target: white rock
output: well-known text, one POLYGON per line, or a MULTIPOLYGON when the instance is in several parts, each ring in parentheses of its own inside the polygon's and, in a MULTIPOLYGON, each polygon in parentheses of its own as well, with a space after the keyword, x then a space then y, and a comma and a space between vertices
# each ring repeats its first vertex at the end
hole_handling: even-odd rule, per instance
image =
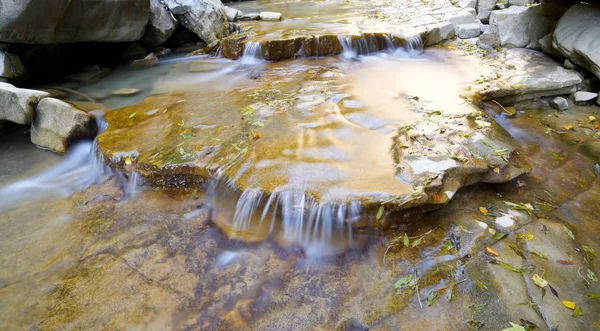
POLYGON ((441 41, 449 39, 455 37, 455 32, 454 25, 450 22, 442 22, 435 24, 426 26, 427 31, 427 36, 425 40, 425 46, 429 46, 440 43, 441 41))
POLYGON ((258 13, 247 13, 249 14, 245 14, 241 15, 238 19, 241 21, 245 21, 258 20, 260 19, 260 14, 258 13))
POLYGON ((210 45, 214 44, 219 40, 229 35, 229 26, 223 5, 220 0, 164 0, 169 9, 178 19, 181 24, 193 32, 205 42, 210 45))
POLYGON ((281 13, 273 12, 261 12, 260 15, 260 19, 264 21, 279 21, 283 18, 282 17, 281 13))
POLYGON ((512 6, 526 6, 532 2, 529 0, 509 0, 509 5, 512 6))
POLYGON ((549 103, 551 107, 560 111, 564 111, 569 109, 569 105, 568 100, 562 97, 557 97, 553 99, 549 102, 549 103))
POLYGON ((562 54, 573 62, 587 69, 600 78, 600 6, 578 4, 569 8, 563 16, 559 20, 553 35, 553 46, 562 54))
POLYGON ((481 33, 485 33, 487 30, 488 32, 489 26, 488 24, 483 24, 481 25, 480 26, 480 31, 481 33))
POLYGON ((477 18, 481 20, 483 23, 487 23, 489 19, 490 14, 494 9, 496 4, 496 0, 478 0, 477 7, 477 18))
POLYGON ((468 24, 473 23, 477 20, 476 19, 475 15, 470 10, 466 9, 463 10, 457 13, 451 14, 446 15, 444 18, 445 21, 448 21, 455 25, 455 26, 461 24, 468 24))
POLYGON ((93 138, 97 132, 97 128, 95 120, 91 115, 66 102, 52 98, 45 98, 40 101, 36 108, 35 117, 32 124, 31 133, 31 141, 38 146, 62 153, 66 152, 68 146, 79 140, 93 138))
POLYGON ((162 2, 161 0, 150 0, 150 17, 143 36, 141 42, 148 47, 154 47, 163 44, 175 31, 179 23, 168 9, 162 2))
POLYGON ((598 98, 598 93, 589 92, 583 91, 579 91, 572 94, 573 100, 574 100, 576 104, 585 103, 592 101, 598 98))
POLYGON ((563 57, 561 53, 556 50, 553 46, 552 41, 552 33, 548 33, 548 34, 539 40, 539 43, 541 51, 547 54, 557 58, 561 58, 563 57))
POLYGON ((37 104, 41 99, 49 96, 49 93, 35 90, 17 88, 13 85, 6 83, 0 83, 0 120, 4 120, 20 124, 30 124, 32 120, 34 110, 37 104))
POLYGON ((462 39, 466 39, 478 37, 480 34, 480 28, 479 24, 475 23, 470 23, 472 24, 461 24, 457 25, 455 29, 456 33, 457 36, 462 39))
POLYGON ((26 74, 26 70, 18 56, 4 51, 0 48, 0 77, 7 79, 17 79, 21 77, 26 74))
POLYGON ((225 11, 227 18, 229 22, 233 22, 243 15, 242 11, 239 10, 231 7, 225 6, 225 11))
POLYGON ((476 8, 477 4, 477 0, 460 0, 458 4, 460 8, 476 8))
POLYGON ((568 69, 572 69, 577 70, 578 68, 578 66, 573 63, 568 59, 565 59, 564 63, 564 67, 568 69))
POLYGON ((552 27, 552 22, 548 17, 544 16, 544 5, 530 7, 514 6, 501 10, 493 11, 490 16, 490 31, 497 34, 500 45, 504 47, 529 48, 536 49, 540 49, 539 40, 549 33, 552 27))

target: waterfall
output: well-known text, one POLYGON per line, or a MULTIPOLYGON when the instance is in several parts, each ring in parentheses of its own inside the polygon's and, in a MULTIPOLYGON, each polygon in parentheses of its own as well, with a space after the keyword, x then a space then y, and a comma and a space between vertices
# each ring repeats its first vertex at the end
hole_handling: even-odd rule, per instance
POLYGON ((247 42, 244 47, 243 54, 241 58, 241 65, 254 65, 259 64, 264 62, 262 54, 262 49, 261 45, 257 42, 247 42))
POLYGON ((352 59, 357 57, 357 53, 352 44, 352 37, 348 35, 349 36, 338 36, 338 39, 342 47, 343 52, 342 53, 342 57, 345 59, 352 59))

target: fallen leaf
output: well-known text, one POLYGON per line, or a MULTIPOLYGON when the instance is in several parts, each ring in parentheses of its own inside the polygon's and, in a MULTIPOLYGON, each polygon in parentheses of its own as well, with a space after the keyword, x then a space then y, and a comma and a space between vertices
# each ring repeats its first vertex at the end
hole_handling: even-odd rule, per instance
POLYGON ((489 247, 486 247, 486 252, 494 256, 500 256, 500 254, 489 247))
POLYGON ((489 263, 496 264, 507 270, 512 271, 518 273, 522 273, 521 270, 518 269, 508 264, 498 260, 492 259, 491 260, 490 258, 489 263))
POLYGON ((558 298, 559 298, 558 291, 557 293, 556 289, 553 288, 552 285, 548 284, 548 286, 555 297, 556 296, 558 298))
POLYGON ((488 212, 487 208, 483 207, 479 207, 479 210, 482 214, 487 215, 488 213, 488 212))
POLYGON ((468 308, 471 309, 478 311, 482 310, 486 305, 487 304, 471 304, 473 305, 469 305, 468 308))
POLYGON ((534 284, 542 288, 547 287, 549 283, 537 274, 534 274, 532 277, 534 284))
POLYGON ((465 323, 470 326, 476 329, 479 329, 483 327, 484 325, 485 324, 480 321, 476 320, 469 320, 465 323))
POLYGON ((573 232, 565 226, 563 224, 563 229, 569 236, 572 240, 576 240, 575 239, 573 232))
POLYGON ((395 288, 400 290, 405 289, 405 288, 414 286, 417 284, 418 278, 414 277, 411 273, 410 275, 399 279, 395 284, 395 288))
POLYGON ((557 260, 556 262, 563 265, 576 265, 580 263, 576 261, 566 260, 557 260))
POLYGON ((132 159, 129 157, 128 156, 125 160, 125 164, 127 165, 131 165, 132 163, 132 159))
POLYGON ((576 303, 572 301, 563 300, 562 303, 566 308, 573 310, 575 309, 576 303))
POLYGON ((494 239, 497 240, 499 240, 503 238, 508 235, 508 233, 498 232, 496 232, 495 236, 494 234, 494 239))
POLYGON ((595 282, 598 282, 599 281, 597 276, 596 275, 592 270, 588 269, 587 273, 587 277, 591 280, 595 282))
POLYGON ((405 234, 403 239, 403 243, 405 247, 408 247, 410 242, 408 237, 406 233, 405 234))
POLYGON ((591 299, 599 299, 600 301, 600 294, 590 293, 586 293, 586 298, 591 299))
POLYGON ((411 245, 412 248, 413 246, 413 248, 420 244, 421 244, 421 243, 423 239, 423 237, 420 237, 418 238, 414 241, 413 242, 411 245))
POLYGON ((583 314, 581 307, 577 306, 572 315, 574 317, 582 316, 583 314))
POLYGON ((519 240, 525 239, 526 240, 532 240, 534 237, 534 235, 530 233, 520 233, 516 235, 516 239, 519 240))
POLYGON ((585 253, 584 260, 588 262, 592 260, 596 255, 595 250, 585 245, 582 245, 582 248, 585 253))
POLYGON ((510 328, 506 328, 501 331, 528 331, 525 328, 515 323, 511 322, 509 322, 511 326, 510 328))
POLYGON ((376 215, 376 219, 377 221, 380 220, 383 215, 384 211, 385 210, 384 205, 380 205, 380 207, 379 207, 376 215))
POLYGON ((568 131, 574 130, 572 129, 574 128, 573 125, 567 125, 563 127, 565 128, 564 129, 568 131))
POLYGON ((542 259, 547 260, 548 258, 543 253, 535 251, 530 251, 530 253, 542 259))
POLYGON ((434 303, 437 297, 438 296, 434 293, 436 292, 431 292, 431 293, 427 299, 428 306, 432 306, 434 303))

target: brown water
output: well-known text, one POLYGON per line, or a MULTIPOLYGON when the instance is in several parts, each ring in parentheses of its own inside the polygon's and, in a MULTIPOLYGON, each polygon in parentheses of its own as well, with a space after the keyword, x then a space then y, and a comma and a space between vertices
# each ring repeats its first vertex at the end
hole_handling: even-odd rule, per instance
MULTIPOLYGON (((588 268, 600 274, 595 260, 584 262, 583 245, 598 251, 600 185, 592 162, 566 136, 549 133, 542 121, 554 112, 535 102, 518 105, 515 119, 497 115, 497 107, 486 103, 486 111, 515 138, 526 161, 533 167, 531 174, 504 184, 478 184, 458 191, 446 207, 426 213, 412 213, 385 229, 360 221, 373 220, 376 209, 365 210, 361 202, 368 198, 378 203, 411 187, 398 172, 392 147, 397 130, 420 120, 413 108, 416 95, 427 112, 440 109, 445 120, 470 112, 468 85, 479 75, 477 59, 444 49, 430 49, 421 52, 391 51, 346 60, 343 56, 248 64, 205 56, 167 59, 147 68, 117 68, 110 77, 79 90, 95 97, 111 108, 126 107, 106 114, 112 134, 100 137, 98 143, 119 152, 117 160, 98 158, 93 144, 81 145, 54 167, 0 190, 0 329, 252 329, 271 330, 296 329, 467 330, 477 321, 490 330, 503 329, 522 318, 546 329, 599 330, 600 301, 586 298, 584 293, 600 293, 598 284, 584 277, 588 268), (543 294, 531 281, 531 274, 510 271, 488 262, 485 247, 492 247, 511 267, 531 267, 554 286, 562 300, 576 301, 584 313, 576 319, 551 293, 543 294), (188 172, 192 163, 196 168, 188 174, 215 173, 214 180, 171 182, 160 173, 169 173, 176 164, 188 172), (142 93, 128 97, 110 96, 111 90, 137 87, 142 93), (535 214, 509 208, 503 201, 531 203, 535 214), (129 158, 133 161, 127 168, 109 170, 98 162, 116 164, 129 158), (409 286, 396 288, 396 281, 411 275, 419 280, 409 286), (495 240, 490 230, 508 233, 503 240, 495 240), (143 162, 157 176, 144 178, 143 162), (557 264, 555 260, 576 260, 575 266, 557 264), (516 238, 524 232, 535 236, 530 241, 516 238), (539 259, 530 251, 545 253, 547 260, 539 259), (572 240, 562 226, 575 233, 572 240), (484 206, 492 216, 481 213, 484 206)), ((353 25, 356 16, 371 14, 370 8, 341 2, 265 2, 240 2, 238 9, 257 8, 283 12, 285 29, 319 29, 324 22, 353 25)))

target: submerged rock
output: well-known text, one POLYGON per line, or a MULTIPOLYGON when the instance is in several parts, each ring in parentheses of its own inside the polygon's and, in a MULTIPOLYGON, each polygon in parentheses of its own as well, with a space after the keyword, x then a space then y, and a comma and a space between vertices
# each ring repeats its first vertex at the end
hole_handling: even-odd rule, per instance
POLYGON ((30 124, 32 120, 34 110, 37 104, 41 99, 49 96, 50 94, 46 92, 28 89, 24 89, 18 88, 10 84, 0 82, 0 120, 4 120, 19 124, 30 124))
POLYGON ((569 104, 568 100, 562 97, 556 97, 549 102, 550 106, 555 109, 560 111, 564 111, 569 109, 569 104))
POLYGON ((67 147, 80 140, 93 138, 97 132, 97 127, 94 117, 70 104, 60 100, 51 98, 45 98, 38 103, 35 113, 35 118, 32 124, 31 131, 31 141, 39 147, 62 153, 66 152, 67 147))
POLYGON ((266 21, 279 21, 283 18, 282 17, 281 13, 273 12, 261 12, 259 15, 261 20, 266 21))
POLYGON ((553 45, 561 54, 568 58, 573 62, 589 70, 600 78, 600 37, 600 6, 578 4, 573 6, 561 17, 553 34, 553 45))
POLYGON ((582 76, 575 71, 567 69, 544 54, 533 50, 523 49, 509 49, 499 57, 492 57, 490 61, 502 63, 501 70, 497 65, 493 67, 496 76, 488 82, 489 86, 482 89, 479 93, 485 101, 494 99, 502 103, 510 103, 522 100, 532 99, 538 97, 575 93, 576 87, 582 80, 582 76))
POLYGON ((143 36, 141 42, 148 47, 154 47, 163 44, 176 30, 179 24, 173 15, 161 0, 150 0, 150 17, 143 36))
POLYGON ((220 0, 165 0, 165 2, 171 12, 177 16, 181 24, 196 34, 201 39, 208 44, 212 44, 229 35, 229 28, 224 8, 220 0))

